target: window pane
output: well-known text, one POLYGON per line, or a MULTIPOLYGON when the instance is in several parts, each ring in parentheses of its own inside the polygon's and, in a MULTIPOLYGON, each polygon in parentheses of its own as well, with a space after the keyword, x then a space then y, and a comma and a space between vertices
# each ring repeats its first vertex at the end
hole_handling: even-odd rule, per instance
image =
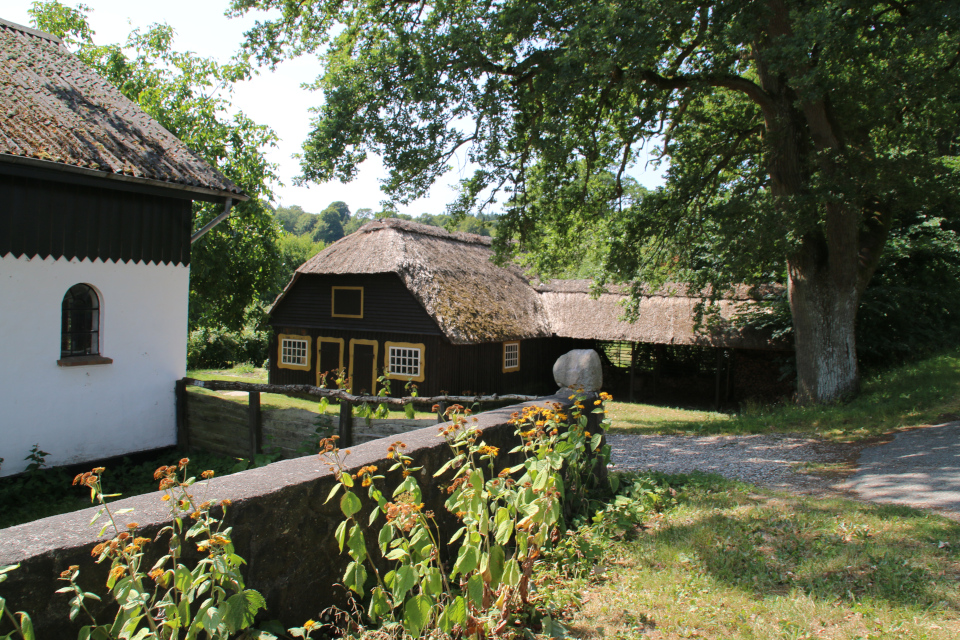
POLYGON ((415 348, 397 347, 391 346, 389 354, 389 374, 416 377, 420 375, 420 349, 415 348))
POLYGON ((99 355, 99 299, 95 291, 88 285, 80 283, 70 288, 65 295, 62 302, 61 333, 61 357, 83 355, 99 355))
POLYGON ((304 366, 307 364, 308 341, 304 340, 283 339, 281 347, 281 363, 286 364, 304 366))

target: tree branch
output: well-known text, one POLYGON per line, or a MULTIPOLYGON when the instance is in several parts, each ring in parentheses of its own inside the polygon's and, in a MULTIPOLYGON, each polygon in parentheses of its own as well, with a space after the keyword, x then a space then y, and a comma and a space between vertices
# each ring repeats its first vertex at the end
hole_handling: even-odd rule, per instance
POLYGON ((665 77, 652 70, 639 70, 636 74, 640 80, 666 90, 690 88, 696 88, 700 86, 721 87, 741 92, 765 110, 773 110, 775 106, 772 98, 757 84, 747 79, 733 75, 681 75, 669 77, 665 77))

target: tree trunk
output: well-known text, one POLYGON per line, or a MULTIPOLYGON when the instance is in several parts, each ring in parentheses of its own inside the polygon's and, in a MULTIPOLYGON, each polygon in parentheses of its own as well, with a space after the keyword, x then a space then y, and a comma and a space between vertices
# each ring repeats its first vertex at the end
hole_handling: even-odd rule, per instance
POLYGON ((817 260, 806 259, 815 251, 809 247, 803 247, 795 258, 788 261, 788 291, 794 327, 798 398, 799 404, 812 404, 836 401, 855 394, 859 389, 859 376, 855 340, 855 322, 860 297, 855 277, 852 283, 848 278, 837 278, 817 260))

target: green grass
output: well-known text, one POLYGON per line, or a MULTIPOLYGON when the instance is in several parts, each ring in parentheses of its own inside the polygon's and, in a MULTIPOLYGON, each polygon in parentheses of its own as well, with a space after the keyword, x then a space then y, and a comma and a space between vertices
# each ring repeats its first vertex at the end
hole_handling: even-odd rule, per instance
MULTIPOLYGON (((267 370, 262 368, 253 368, 248 365, 239 365, 231 369, 225 370, 191 370, 187 372, 187 376, 198 380, 222 380, 253 383, 267 383, 267 370)), ((263 393, 261 397, 261 409, 265 410, 280 409, 300 409, 319 414, 319 399, 293 397, 280 394, 263 393)), ((188 387, 188 392, 193 393, 215 395, 222 398, 243 404, 248 402, 246 394, 231 394, 231 392, 211 391, 196 387, 188 387)), ((417 410, 414 417, 418 419, 428 419, 437 417, 432 412, 417 410)), ((401 410, 392 410, 389 417, 393 419, 405 419, 407 415, 401 410)), ((326 413, 334 415, 339 413, 339 406, 332 405, 327 408, 326 413)))
POLYGON ((836 441, 851 441, 869 439, 901 429, 944 422, 957 419, 960 412, 960 353, 952 352, 865 377, 860 395, 848 402, 811 407, 800 407, 788 404, 769 406, 749 405, 738 415, 658 407, 613 401, 608 404, 613 433, 664 434, 716 434, 799 433, 836 441))
POLYGON ((954 639, 960 635, 960 523, 901 506, 867 505, 843 499, 814 499, 766 491, 711 476, 701 476, 680 490, 678 504, 655 516, 625 540, 614 542, 589 578, 560 581, 548 586, 581 603, 569 624, 574 638, 842 638, 954 639))

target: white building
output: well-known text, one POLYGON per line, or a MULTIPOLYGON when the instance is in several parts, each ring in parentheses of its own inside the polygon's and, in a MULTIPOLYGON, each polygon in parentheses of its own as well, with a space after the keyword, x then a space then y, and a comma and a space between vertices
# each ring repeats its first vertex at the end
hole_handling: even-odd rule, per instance
POLYGON ((192 200, 223 201, 227 213, 233 200, 247 200, 239 189, 73 56, 53 36, 0 20, 0 298, 0 456, 0 476, 20 472, 28 464, 23 460, 34 444, 49 453, 49 465, 64 465, 176 444, 175 380, 185 376, 192 200))

